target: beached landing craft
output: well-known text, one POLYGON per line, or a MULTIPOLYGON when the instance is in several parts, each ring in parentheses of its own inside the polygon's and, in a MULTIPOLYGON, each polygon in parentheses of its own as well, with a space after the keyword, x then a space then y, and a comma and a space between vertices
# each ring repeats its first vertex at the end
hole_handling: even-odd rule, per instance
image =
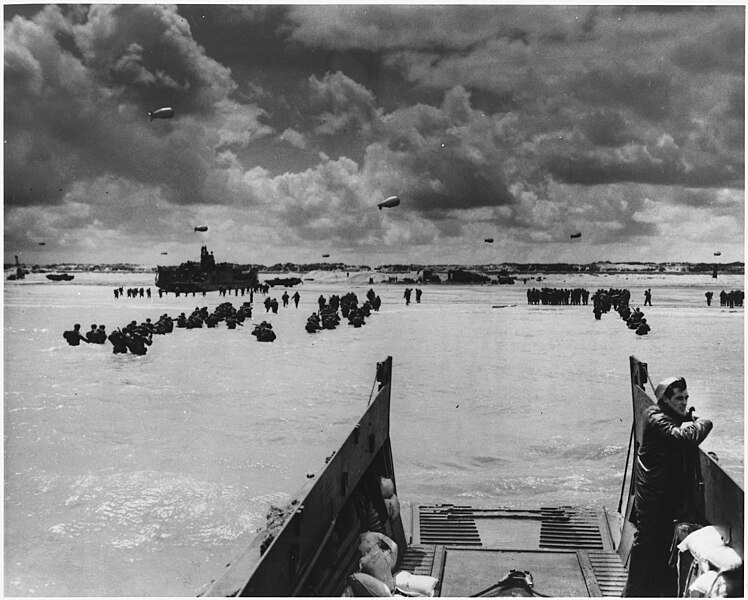
POLYGON ((245 269, 231 263, 216 263, 212 253, 208 253, 207 246, 201 246, 200 262, 189 261, 177 266, 157 266, 155 285, 167 292, 176 292, 185 293, 190 292, 215 291, 221 288, 228 289, 234 289, 238 287, 252 287, 258 283, 257 270, 253 268, 245 269))
POLYGON ((271 287, 278 286, 292 287, 299 284, 303 283, 302 279, 297 277, 287 277, 283 278, 279 277, 275 277, 275 278, 263 280, 265 281, 263 282, 271 287))
MULTIPOLYGON (((449 504, 412 506, 411 516, 393 508, 399 506, 389 430, 392 365, 391 357, 377 365, 378 394, 340 448, 328 458, 326 466, 282 509, 270 512, 267 526, 200 596, 340 596, 360 569, 362 534, 378 522, 384 534, 397 544, 397 551, 383 552, 391 561, 395 591, 407 595, 473 596, 530 595, 559 597, 620 596, 627 576, 626 567, 635 529, 631 519, 634 474, 628 467, 642 437, 644 409, 653 402, 646 392, 647 368, 633 356, 630 360, 633 419, 630 444, 623 484, 617 510, 577 508, 566 506, 533 508, 475 507, 449 504)), ((688 549, 681 553, 681 583, 686 587, 699 580, 706 593, 741 596, 743 589, 743 491, 710 456, 700 450, 695 478, 688 492, 705 526, 686 538, 688 549)), ((371 592, 367 595, 389 595, 390 590, 357 574, 352 589, 371 592)), ((388 574, 380 571, 375 580, 387 580, 388 574)))
POLYGON ((53 281, 69 281, 74 279, 74 276, 66 273, 61 273, 57 274, 46 274, 46 278, 53 281))

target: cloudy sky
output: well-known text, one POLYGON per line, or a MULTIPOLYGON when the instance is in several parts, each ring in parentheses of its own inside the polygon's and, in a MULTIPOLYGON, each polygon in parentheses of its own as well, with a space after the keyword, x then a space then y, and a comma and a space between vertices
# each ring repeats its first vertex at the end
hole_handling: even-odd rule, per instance
POLYGON ((70 5, 5 5, 4 21, 4 262, 18 254, 24 262, 121 262, 172 264, 197 257, 204 243, 220 261, 251 263, 342 261, 350 264, 641 261, 713 261, 718 250, 722 261, 744 260, 744 111, 745 9, 742 5, 715 7, 440 5, 70 5), (172 106, 174 118, 149 120, 148 111, 172 106), (402 199, 399 207, 379 210, 376 204, 392 194, 402 199))

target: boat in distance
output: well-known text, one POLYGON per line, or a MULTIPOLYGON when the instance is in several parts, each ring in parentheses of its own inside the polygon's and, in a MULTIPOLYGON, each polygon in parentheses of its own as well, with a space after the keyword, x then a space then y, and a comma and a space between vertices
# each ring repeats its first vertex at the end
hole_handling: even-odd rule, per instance
POLYGON ((265 284, 271 287, 279 286, 290 287, 303 283, 302 279, 298 277, 277 277, 264 280, 265 284))
MULTIPOLYGON (((633 413, 631 431, 620 497, 610 499, 618 507, 597 509, 567 506, 515 508, 446 504, 411 504, 409 512, 391 509, 397 496, 397 485, 390 436, 390 408, 392 377, 392 357, 376 365, 377 394, 340 447, 326 459, 326 465, 282 508, 271 507, 266 525, 240 554, 197 596, 342 596, 360 589, 350 583, 363 581, 363 537, 371 535, 373 522, 396 549, 391 553, 394 590, 383 587, 383 593, 352 594, 389 596, 391 591, 406 595, 457 597, 482 596, 620 597, 626 582, 629 557, 636 529, 632 515, 637 460, 632 460, 641 441, 646 407, 654 404, 644 387, 648 383, 647 366, 633 356, 629 357, 633 413), (415 580, 422 586, 417 593, 400 587, 415 580)), ((698 511, 697 531, 715 535, 721 550, 727 549, 736 560, 729 568, 719 566, 718 553, 699 552, 695 542, 679 553, 679 589, 688 590, 711 573, 711 587, 703 595, 716 590, 724 596, 743 596, 744 491, 712 457, 698 448, 698 459, 685 493, 698 511)))
POLYGON ((46 274, 46 278, 52 281, 70 281, 74 279, 74 275, 72 275, 65 273, 59 273, 57 274, 46 274))
POLYGON ((208 252, 207 246, 201 246, 200 262, 188 261, 177 266, 157 266, 155 285, 159 288, 167 292, 181 293, 211 291, 222 289, 251 288, 258 284, 257 270, 253 268, 245 269, 233 263, 216 263, 213 254, 208 252))

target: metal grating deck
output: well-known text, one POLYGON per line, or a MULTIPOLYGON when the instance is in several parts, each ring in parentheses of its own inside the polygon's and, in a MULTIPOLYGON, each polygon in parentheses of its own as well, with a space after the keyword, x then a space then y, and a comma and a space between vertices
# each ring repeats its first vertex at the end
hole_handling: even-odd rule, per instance
MULTIPOLYGON (((620 597, 626 582, 627 572, 612 544, 612 540, 603 537, 603 531, 607 531, 600 514, 594 510, 568 507, 548 507, 526 510, 500 509, 476 509, 469 506, 445 505, 418 505, 414 521, 417 531, 416 544, 408 548, 403 559, 403 569, 416 574, 439 573, 445 547, 486 548, 480 535, 476 519, 529 520, 539 525, 539 538, 534 538, 539 550, 579 551, 589 558, 589 563, 603 597, 620 597)), ((488 540, 487 546, 495 546, 488 540)))
POLYGON ((438 580, 435 590, 435 595, 440 597, 442 582, 441 580, 445 557, 445 546, 437 545, 424 546, 418 545, 412 545, 407 547, 398 569, 417 575, 432 576, 438 580))
POLYGON ((540 548, 565 548, 599 550, 604 549, 596 512, 592 510, 580 510, 567 507, 559 508, 541 508, 542 517, 540 539, 540 548))
POLYGON ((431 575, 434 564, 434 560, 436 551, 436 546, 409 546, 406 550, 402 559, 399 569, 404 570, 416 575, 431 575))
POLYGON ((600 589, 604 597, 621 597, 627 578, 627 572, 618 554, 612 551, 588 551, 588 555, 600 589))
POLYGON ((470 507, 448 505, 444 506, 419 506, 419 523, 420 543, 425 544, 453 545, 466 546, 482 546, 481 539, 470 507))

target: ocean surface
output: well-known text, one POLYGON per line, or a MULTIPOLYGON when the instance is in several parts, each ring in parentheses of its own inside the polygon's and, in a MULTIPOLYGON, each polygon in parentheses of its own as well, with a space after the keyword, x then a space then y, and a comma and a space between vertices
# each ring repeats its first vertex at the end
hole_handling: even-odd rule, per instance
MULTIPOLYGON (((92 323, 115 327, 230 301, 237 307, 249 297, 158 297, 151 274, 76 274, 74 281, 54 283, 37 274, 4 284, 4 433, 5 437, 4 594, 10 596, 193 596, 216 577, 263 523, 269 505, 284 503, 324 462, 363 412, 372 392, 376 362, 393 356, 392 439, 399 496, 403 503, 443 501, 537 507, 547 505, 617 506, 630 429, 629 355, 647 362, 654 382, 672 375, 685 375, 697 414, 715 421, 714 430, 702 447, 716 451, 727 471, 742 484, 744 449, 744 310, 719 307, 719 291, 744 288, 743 276, 677 275, 559 275, 502 286, 424 285, 421 304, 404 305, 404 284, 368 284, 368 277, 331 275, 298 285, 302 303, 267 314, 256 295, 254 321, 269 320, 277 334, 275 343, 257 343, 248 321, 242 329, 177 329, 170 335, 156 337, 146 356, 114 355, 109 344, 68 347, 61 334, 78 322, 86 332, 92 323), (628 288, 653 328, 647 337, 636 336, 614 312, 594 320, 591 306, 528 306, 526 289, 543 287, 628 288), (372 286, 383 304, 358 330, 344 322, 335 330, 307 334, 303 327, 321 295, 356 293, 361 300, 372 286), (151 286, 153 298, 114 298, 113 288, 151 286), (653 307, 643 307, 644 289, 652 288, 653 307), (716 292, 711 308, 706 305, 704 292, 716 292)), ((269 293, 280 301, 282 288, 269 293)))

